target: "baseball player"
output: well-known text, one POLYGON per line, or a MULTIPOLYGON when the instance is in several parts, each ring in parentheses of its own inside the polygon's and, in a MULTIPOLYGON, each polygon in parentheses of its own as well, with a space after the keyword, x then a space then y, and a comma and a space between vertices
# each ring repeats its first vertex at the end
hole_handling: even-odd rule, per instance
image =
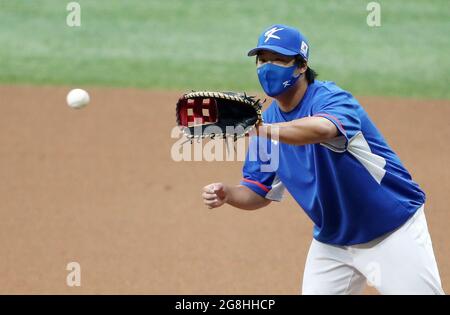
POLYGON ((243 170, 243 178, 239 186, 216 183, 204 186, 202 196, 205 204, 210 208, 217 208, 226 203, 243 210, 253 210, 267 206, 273 201, 280 201, 286 188, 314 223, 313 238, 306 261, 302 289, 302 294, 360 294, 367 281, 382 294, 444 294, 441 283, 424 212, 425 194, 412 178, 357 100, 349 93, 332 82, 316 80, 316 73, 308 66, 309 43, 299 30, 285 25, 273 25, 263 31, 259 38, 257 47, 249 51, 248 56, 256 56, 256 68, 260 84, 267 95, 274 100, 263 114, 264 124, 258 127, 258 136, 252 137, 243 170), (270 149, 264 154, 258 148, 263 144, 270 149), (270 163, 276 157, 278 163, 270 163))

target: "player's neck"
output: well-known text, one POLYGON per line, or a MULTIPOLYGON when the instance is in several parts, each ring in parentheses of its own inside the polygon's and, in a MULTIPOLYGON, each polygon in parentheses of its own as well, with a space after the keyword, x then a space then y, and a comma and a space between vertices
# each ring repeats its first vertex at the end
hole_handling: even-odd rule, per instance
POLYGON ((306 91, 308 86, 308 82, 306 80, 303 75, 303 77, 299 79, 293 87, 275 98, 277 101, 280 108, 283 112, 290 112, 299 104, 303 97, 306 91))

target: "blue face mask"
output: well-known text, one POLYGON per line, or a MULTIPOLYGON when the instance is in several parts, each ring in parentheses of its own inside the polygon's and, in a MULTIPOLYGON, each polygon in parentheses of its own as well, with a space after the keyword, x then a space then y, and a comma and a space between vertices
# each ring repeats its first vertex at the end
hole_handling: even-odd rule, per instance
POLYGON ((277 65, 271 63, 267 63, 257 68, 257 72, 260 83, 262 87, 267 95, 273 97, 279 95, 289 88, 294 85, 301 75, 299 75, 296 77, 293 75, 298 65, 294 65, 290 67, 285 67, 277 65))

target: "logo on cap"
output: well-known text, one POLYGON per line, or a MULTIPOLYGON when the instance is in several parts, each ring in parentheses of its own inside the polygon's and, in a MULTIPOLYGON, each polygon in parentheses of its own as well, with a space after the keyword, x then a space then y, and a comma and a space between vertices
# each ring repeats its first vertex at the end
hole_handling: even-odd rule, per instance
POLYGON ((274 27, 264 33, 264 35, 266 38, 264 42, 265 43, 271 38, 280 39, 280 37, 276 35, 273 35, 277 32, 284 29, 285 28, 280 28, 274 27))
POLYGON ((303 41, 302 40, 300 51, 305 55, 303 56, 307 57, 308 47, 308 45, 303 41))

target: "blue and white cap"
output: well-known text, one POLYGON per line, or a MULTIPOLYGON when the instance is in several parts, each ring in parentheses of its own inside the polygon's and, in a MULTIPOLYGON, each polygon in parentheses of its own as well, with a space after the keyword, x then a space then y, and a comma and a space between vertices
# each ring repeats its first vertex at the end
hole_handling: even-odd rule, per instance
POLYGON ((280 24, 276 24, 265 29, 259 37, 257 47, 248 52, 248 56, 254 56, 261 50, 267 50, 284 55, 289 56, 301 55, 306 60, 308 60, 309 54, 309 46, 306 37, 303 36, 300 31, 292 27, 280 24))

